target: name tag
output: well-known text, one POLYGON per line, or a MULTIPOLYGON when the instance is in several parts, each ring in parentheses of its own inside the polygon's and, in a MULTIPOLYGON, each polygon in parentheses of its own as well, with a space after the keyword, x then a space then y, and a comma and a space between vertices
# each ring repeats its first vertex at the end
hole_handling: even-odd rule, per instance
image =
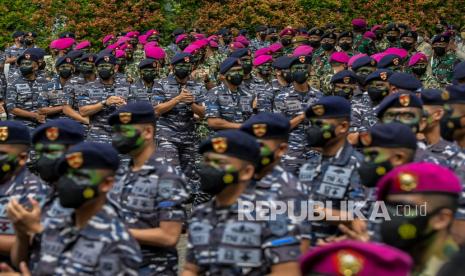
POLYGON ((129 88, 123 87, 119 87, 121 88, 115 88, 115 96, 119 96, 125 98, 127 98, 129 93, 129 88))
POLYGON ((290 100, 286 101, 287 110, 292 112, 301 111, 302 109, 302 105, 300 101, 294 100, 290 100))
POLYGON ((251 97, 245 96, 244 96, 240 98, 240 103, 241 107, 244 112, 251 112, 252 110, 252 106, 251 97))
POLYGON ((55 257, 59 256, 64 249, 65 245, 61 240, 59 237, 58 233, 54 232, 52 233, 47 233, 47 234, 43 236, 41 243, 41 252, 55 257))
POLYGON ((104 90, 98 89, 94 89, 96 90, 90 90, 89 95, 89 97, 95 99, 99 99, 105 96, 104 90))
POLYGON ((73 261, 86 265, 95 266, 97 263, 104 245, 103 242, 92 240, 79 239, 76 244, 73 248, 71 257, 73 261))
POLYGON ((29 85, 27 84, 16 84, 16 89, 18 93, 22 93, 31 92, 31 89, 29 85))
POLYGON ((189 227, 190 242, 194 245, 205 245, 209 243, 209 238, 211 229, 213 228, 210 224, 198 222, 193 222, 189 227))
POLYGON ((134 185, 132 189, 132 193, 136 195, 148 196, 148 195, 152 196, 156 194, 156 183, 151 182, 149 181, 145 181, 141 179, 138 179, 136 183, 134 185))
POLYGON ((336 166, 329 166, 325 174, 324 174, 322 182, 317 192, 322 195, 329 196, 327 197, 338 199, 342 199, 346 193, 347 187, 350 181, 350 177, 351 175, 352 169, 344 168, 336 166))
POLYGON ((222 243, 234 245, 255 246, 260 246, 261 242, 261 229, 259 224, 242 222, 244 223, 236 222, 238 223, 230 223, 226 225, 223 234, 222 239, 222 243))
POLYGON ((231 96, 219 96, 218 100, 221 105, 232 105, 234 101, 233 100, 231 96))
POLYGON ((139 196, 128 196, 128 201, 127 206, 141 212, 153 211, 155 204, 155 200, 152 198, 143 197, 139 196))
POLYGON ((262 253, 260 249, 249 249, 235 248, 219 247, 217 255, 217 262, 223 264, 233 264, 244 267, 257 267, 261 266, 261 257, 262 253))
POLYGON ((316 169, 311 167, 311 166, 307 164, 303 166, 302 166, 299 173, 299 180, 302 181, 308 182, 313 180, 315 177, 316 173, 316 169))

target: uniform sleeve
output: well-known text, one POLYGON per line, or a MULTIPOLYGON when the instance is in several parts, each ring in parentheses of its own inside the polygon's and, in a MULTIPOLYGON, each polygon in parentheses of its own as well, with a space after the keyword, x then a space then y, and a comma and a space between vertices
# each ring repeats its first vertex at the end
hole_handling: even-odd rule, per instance
POLYGON ((273 106, 273 91, 271 87, 267 85, 261 90, 257 93, 257 108, 259 112, 272 112, 273 106))
POLYGON ((183 205, 187 200, 189 196, 186 189, 186 182, 184 177, 177 175, 173 168, 170 167, 165 173, 163 173, 158 181, 158 192, 162 200, 158 204, 157 209, 159 214, 158 215, 160 221, 177 221, 184 222, 187 217, 183 205))
POLYGON ((44 89, 39 93, 38 100, 38 104, 39 108, 48 107, 50 106, 50 102, 48 99, 48 94, 51 89, 52 89, 50 86, 46 85, 44 85, 44 89))
POLYGON ((206 108, 205 117, 208 118, 219 118, 221 114, 220 113, 220 109, 218 101, 218 96, 217 89, 214 88, 208 92, 205 101, 206 108))
POLYGON ((16 108, 17 92, 16 87, 13 82, 13 84, 9 84, 7 87, 6 98, 6 107, 9 112, 15 108, 16 108))
POLYGON ((84 89, 80 95, 78 101, 78 106, 81 107, 86 106, 91 104, 90 93, 89 94, 89 89, 84 89))
POLYGON ((70 105, 72 106, 74 102, 75 96, 76 98, 75 90, 75 86, 73 85, 68 85, 64 87, 65 95, 64 104, 66 105, 70 105))
POLYGON ((200 105, 204 103, 206 99, 207 94, 207 90, 201 86, 199 84, 195 97, 195 103, 200 105))

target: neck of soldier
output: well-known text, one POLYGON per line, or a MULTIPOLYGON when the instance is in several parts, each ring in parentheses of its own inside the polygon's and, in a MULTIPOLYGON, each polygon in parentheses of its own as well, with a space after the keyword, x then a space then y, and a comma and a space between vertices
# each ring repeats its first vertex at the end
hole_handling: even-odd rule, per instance
POLYGON ((229 82, 227 80, 225 83, 227 87, 229 90, 234 92, 237 91, 238 87, 239 86, 233 85, 229 82))
POLYGON ((24 78, 30 81, 32 81, 36 79, 36 73, 34 72, 28 75, 24 76, 24 78))
POLYGON ((142 150, 133 156, 132 157, 133 164, 132 167, 132 171, 136 171, 140 170, 143 166, 150 158, 152 156, 156 149, 155 145, 153 142, 143 147, 142 150))
POLYGON ((144 86, 149 88, 153 87, 154 81, 148 82, 144 80, 143 79, 144 86))
POLYGON ((114 77, 109 77, 111 78, 105 79, 100 78, 101 83, 105 84, 106 85, 112 85, 114 82, 114 77))
POLYGON ((248 182, 246 183, 241 183, 234 185, 230 185, 226 187, 223 191, 215 196, 216 205, 220 207, 225 207, 233 205, 244 191, 249 183, 248 182))
POLYGON ((186 77, 182 79, 178 78, 180 77, 175 76, 176 80, 178 83, 179 84, 184 85, 188 82, 189 78, 189 76, 186 77))
POLYGON ((328 56, 329 56, 333 53, 334 49, 333 47, 333 49, 326 51, 328 50, 324 50, 325 55, 328 56))
POLYGON ((95 81, 96 77, 96 74, 92 73, 93 74, 83 74, 83 76, 86 81, 86 82, 95 81))
POLYGON ((310 88, 307 82, 305 82, 301 84, 294 81, 293 83, 294 89, 298 92, 308 92, 310 88))
POLYGON ((20 41, 15 41, 15 46, 18 48, 22 47, 22 45, 20 41))
POLYGON ((440 126, 439 124, 435 124, 428 127, 423 133, 424 134, 427 141, 428 145, 434 145, 439 142, 441 138, 440 131, 440 126))
POLYGON ((75 210, 75 226, 76 226, 81 229, 85 227, 90 219, 101 210, 106 201, 106 196, 105 194, 101 194, 94 200, 89 201, 83 204, 82 206, 75 210))
POLYGON ((335 156, 340 149, 345 145, 346 140, 346 136, 345 135, 342 137, 338 137, 333 140, 335 141, 329 141, 323 148, 322 155, 326 157, 330 157, 335 156))
POLYGON ((64 78, 60 76, 60 80, 59 80, 61 85, 63 85, 70 79, 68 78, 64 78))

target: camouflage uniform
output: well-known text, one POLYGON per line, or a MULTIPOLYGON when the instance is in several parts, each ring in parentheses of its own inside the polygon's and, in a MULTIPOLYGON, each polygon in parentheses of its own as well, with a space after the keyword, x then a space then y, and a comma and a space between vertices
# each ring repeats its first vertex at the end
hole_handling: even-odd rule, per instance
POLYGON ((139 64, 144 58, 145 60, 145 53, 143 47, 142 49, 138 48, 134 50, 133 57, 133 62, 137 64, 139 64))
POLYGON ((445 86, 443 85, 441 85, 437 79, 437 78, 426 73, 422 76, 421 76, 419 80, 422 82, 423 86, 423 88, 435 88, 439 89, 445 86))
MULTIPOLYGON (((68 85, 63 86, 60 81, 60 77, 56 77, 50 82, 45 85, 44 90, 39 96, 38 100, 39 104, 39 108, 50 107, 63 106, 67 104, 68 97, 66 96, 74 93, 71 90, 74 88, 72 86, 68 85)), ((53 115, 49 115, 47 118, 53 119, 62 118, 66 118, 67 116, 61 112, 53 115)))
MULTIPOLYGON (((276 220, 261 221, 257 220, 250 221, 238 220, 239 206, 238 202, 226 208, 217 208, 214 200, 195 207, 192 214, 188 231, 188 249, 186 261, 199 267, 199 275, 262 275, 269 274, 273 265, 286 262, 295 262, 300 254, 297 227, 290 222, 288 217, 284 215, 277 215, 276 220)), ((266 202, 270 201, 269 197, 257 195, 252 187, 250 187, 237 199, 252 202, 259 201, 266 202)))
POLYGON ((181 52, 180 48, 175 43, 171 43, 171 44, 166 47, 165 46, 165 51, 167 56, 170 61, 172 57, 174 57, 177 53, 181 52))
MULTIPOLYGON (((323 96, 320 92, 312 89, 312 88, 307 92, 302 93, 302 92, 295 91, 293 87, 288 88, 290 89, 284 90, 275 97, 274 106, 274 111, 282 114, 290 120, 299 115, 304 113, 307 107, 316 102, 319 98, 323 96)), ((315 152, 310 150, 310 148, 307 143, 306 133, 309 123, 307 119, 306 119, 295 127, 295 128, 291 130, 289 138, 289 148, 287 154, 282 157, 283 165, 286 170, 296 175, 300 166, 304 163, 308 155, 315 154, 315 152)))
POLYGON ((286 88, 280 86, 277 80, 273 79, 271 83, 268 83, 262 80, 261 80, 254 86, 254 90, 256 94, 257 100, 257 108, 258 112, 273 112, 273 109, 275 97, 281 90, 286 88))
MULTIPOLYGON (((194 114, 191 106, 184 103, 178 103, 172 110, 160 115, 157 124, 157 135, 158 153, 164 156, 165 160, 179 171, 183 172, 189 180, 189 188, 193 190, 195 194, 198 190, 199 181, 196 172, 196 166, 195 161, 198 153, 197 148, 198 144, 195 137, 194 132, 195 123, 194 114)), ((181 86, 176 80, 175 75, 171 75, 161 81, 160 86, 154 87, 153 92, 153 106, 169 101, 180 94, 182 87, 191 92, 195 99, 196 104, 202 105, 204 101, 205 89, 199 84, 191 80, 188 81, 185 86, 181 86)))
POLYGON ((363 92, 359 90, 354 93, 351 99, 351 123, 350 127, 349 132, 364 132, 371 128, 377 121, 376 117, 372 111, 373 110, 371 101, 367 93, 363 93, 363 92))
MULTIPOLYGON (((362 201, 365 199, 365 192, 364 188, 361 184, 357 169, 360 165, 363 159, 363 155, 357 152, 347 141, 334 157, 325 157, 317 156, 311 159, 304 165, 300 168, 299 179, 301 183, 300 189, 310 200, 323 202, 328 201, 332 202, 331 209, 339 209, 341 201, 349 200, 362 201)), ((319 239, 338 234, 338 229, 336 225, 331 225, 321 221, 316 221, 312 223, 312 241, 315 242, 319 239)))
POLYGON ((444 86, 451 83, 453 74, 453 69, 458 60, 454 52, 450 51, 443 56, 439 57, 433 56, 431 59, 431 63, 432 75, 437 78, 440 84, 444 86))
MULTIPOLYGON (((131 170, 130 166, 125 166, 120 168, 117 173, 115 185, 108 195, 108 199, 114 206, 118 214, 121 219, 129 229, 139 229, 158 228, 161 221, 185 222, 186 215, 182 206, 188 196, 185 187, 184 179, 177 175, 173 167, 164 165, 153 155, 143 166, 140 170, 136 171, 131 170)), ((146 245, 141 245, 141 249, 143 257, 143 261, 139 271, 139 275, 177 275, 178 258, 176 248, 157 247, 146 245)))
POLYGON ((417 144, 417 149, 414 158, 414 162, 428 162, 447 167, 450 167, 450 164, 448 160, 443 156, 436 154, 435 154, 428 149, 427 145, 423 142, 418 141, 417 144))
POLYGON ((331 66, 329 62, 329 58, 332 53, 328 54, 327 56, 323 50, 319 55, 314 55, 315 57, 312 61, 312 67, 314 68, 316 76, 320 78, 324 77, 328 74, 332 74, 332 70, 331 66))
POLYGON ((40 256, 37 267, 34 271, 34 275, 99 275, 103 274, 114 275, 138 275, 137 270, 142 259, 139 246, 123 224, 118 218, 116 212, 110 205, 105 204, 99 212, 90 219, 84 228, 79 229, 74 225, 73 216, 60 217, 53 223, 47 226, 41 234, 40 256))
POLYGON ((256 38, 255 38, 250 41, 250 43, 249 48, 253 51, 255 51, 261 48, 264 48, 269 46, 270 44, 270 42, 265 40, 266 41, 262 41, 256 38))
MULTIPOLYGON (((113 85, 104 85, 98 78, 96 80, 87 84, 83 88, 83 92, 79 99, 78 107, 95 104, 107 99, 109 96, 119 96, 127 100, 129 99, 130 87, 127 82, 121 82, 121 80, 115 79, 113 85)), ((88 134, 88 141, 97 141, 103 143, 111 143, 111 134, 112 130, 110 126, 108 125, 107 120, 110 114, 116 110, 116 106, 104 106, 102 110, 96 113, 90 117, 90 128, 88 134)))
POLYGON ((44 90, 46 83, 46 79, 38 78, 32 81, 28 80, 21 75, 8 85, 7 90, 6 107, 10 115, 11 119, 20 120, 32 130, 37 126, 37 122, 24 118, 13 115, 11 112, 14 108, 19 108, 31 112, 36 112, 40 106, 39 99, 38 101, 40 95, 44 90))
POLYGON ((155 100, 153 99, 154 95, 153 90, 158 89, 162 89, 160 84, 158 82, 154 82, 152 87, 146 87, 142 79, 137 80, 131 84, 130 89, 130 96, 128 101, 131 102, 143 101, 147 101, 152 103, 155 100))
POLYGON ((133 83, 139 80, 140 76, 139 71, 139 66, 138 68, 139 63, 137 62, 134 59, 126 65, 125 72, 126 79, 131 81, 133 83))
POLYGON ((450 169, 453 169, 456 174, 461 180, 465 185, 465 153, 461 150, 457 144, 441 139, 439 142, 433 145, 428 145, 427 148, 432 154, 437 156, 448 161, 450 169))
POLYGON ((55 66, 56 62, 56 58, 50 55, 46 55, 45 57, 44 55, 44 61, 46 65, 45 70, 45 75, 50 78, 56 77, 57 73, 55 66))
MULTIPOLYGON (((5 57, 8 58, 14 57, 16 58, 20 56, 24 52, 25 48, 21 47, 17 47, 16 45, 13 45, 5 49, 5 57)), ((7 79, 8 83, 10 83, 10 78, 14 73, 18 71, 18 68, 15 63, 11 64, 10 63, 7 79)))

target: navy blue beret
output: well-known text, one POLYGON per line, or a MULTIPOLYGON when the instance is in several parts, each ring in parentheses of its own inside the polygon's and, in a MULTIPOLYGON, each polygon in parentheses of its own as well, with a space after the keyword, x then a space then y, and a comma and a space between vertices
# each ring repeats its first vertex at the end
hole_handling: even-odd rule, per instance
POLYGON ((46 54, 45 50, 44 50, 41 48, 29 48, 25 50, 24 53, 25 55, 26 53, 31 54, 36 56, 40 59, 43 59, 46 54))
POLYGON ((79 123, 70 119, 64 118, 60 119, 50 120, 36 128, 32 136, 32 143, 34 144, 38 143, 49 144, 60 144, 71 145, 79 143, 84 141, 85 135, 85 130, 83 126, 79 123))
POLYGON ((228 28, 223 28, 218 31, 218 35, 224 35, 222 36, 230 34, 230 32, 228 28))
POLYGON ((433 41, 432 39, 432 44, 437 43, 443 42, 448 43, 449 43, 450 39, 449 35, 441 34, 439 35, 434 36, 433 41))
POLYGON ((416 136, 409 126, 396 122, 386 124, 382 123, 377 124, 370 129, 368 133, 361 136, 360 140, 363 146, 368 147, 397 148, 404 148, 416 150, 417 146, 417 141, 416 136))
POLYGON ((12 36, 14 37, 12 38, 16 38, 24 35, 24 32, 20 31, 15 31, 12 36))
POLYGON ((103 62, 115 65, 116 63, 116 59, 114 55, 110 54, 101 54, 99 55, 98 55, 95 61, 95 65, 97 66, 103 62))
POLYGON ((94 63, 97 58, 97 56, 95 54, 91 53, 85 53, 87 54, 83 54, 80 59, 80 62, 87 61, 85 62, 90 62, 94 63))
POLYGON ((317 102, 313 104, 307 109, 305 113, 307 118, 343 118, 350 117, 351 111, 351 105, 349 101, 342 97, 338 96, 325 96, 320 98, 317 102))
POLYGON ((154 68, 154 62, 156 62, 156 60, 154 59, 148 58, 141 60, 138 66, 139 69, 148 68, 154 68))
POLYGON ((64 32, 60 34, 59 37, 60 38, 75 38, 75 34, 71 32, 64 32))
POLYGON ((348 37, 353 38, 353 32, 351 31, 345 31, 341 33, 340 34, 338 37, 338 39, 340 39, 344 37, 348 37))
POLYGON ((213 136, 202 142, 198 151, 202 154, 206 152, 212 152, 229 156, 237 158, 243 160, 248 161, 254 164, 258 164, 260 157, 260 146, 257 141, 255 137, 248 134, 242 131, 238 130, 222 130, 224 131, 219 131, 213 136))
POLYGON ((411 30, 409 30, 405 31, 402 35, 401 33, 400 38, 406 37, 410 37, 414 39, 415 40, 416 40, 418 35, 417 34, 416 32, 411 30))
POLYGON ((404 92, 402 93, 396 93, 389 95, 382 100, 378 107, 375 111, 376 112, 376 116, 380 118, 384 113, 387 109, 394 107, 413 107, 422 109, 423 105, 423 104, 420 98, 418 97, 413 93, 404 92))
POLYGON ((388 54, 381 59, 377 65, 377 68, 386 68, 392 65, 399 66, 397 65, 401 65, 402 61, 402 59, 400 56, 393 54, 388 54))
POLYGON ((354 61, 352 64, 351 68, 355 71, 362 67, 367 66, 376 67, 376 60, 375 60, 369 56, 362 56, 354 61))
POLYGON ((176 37, 177 36, 181 34, 184 34, 185 32, 186 31, 182 28, 175 28, 177 29, 173 30, 172 35, 176 37))
POLYGON ((68 168, 79 169, 109 169, 115 171, 118 169, 119 163, 119 159, 118 152, 109 144, 90 142, 81 142, 69 148, 65 154, 64 157, 59 160, 58 167, 60 173, 64 173, 68 168))
POLYGON ((351 84, 358 83, 360 82, 359 78, 355 73, 355 72, 348 70, 343 70, 333 75, 330 82, 333 84, 338 83, 351 84))
POLYGON ((255 31, 258 32, 263 32, 267 30, 267 27, 263 25, 258 25, 260 26, 256 26, 255 31))
POLYGON ((392 22, 390 23, 385 27, 385 31, 387 32, 392 31, 400 31, 398 25, 399 24, 393 23, 392 22))
POLYGON ((311 62, 311 56, 297 56, 293 57, 289 57, 291 58, 290 63, 290 68, 292 65, 299 64, 310 64, 311 62))
POLYGON ((449 100, 450 96, 449 92, 437 89, 422 89, 421 92, 421 99, 423 103, 423 105, 438 105, 442 106, 443 105, 449 100))
POLYGON ((241 48, 236 50, 230 54, 230 57, 241 58, 245 56, 251 56, 251 51, 249 49, 245 48, 241 48))
POLYGON ((465 85, 463 84, 459 85, 451 85, 447 87, 446 88, 446 89, 449 93, 449 98, 447 102, 450 103, 456 103, 465 104, 465 85))
POLYGON ((421 88, 422 84, 420 80, 418 80, 413 74, 395 72, 388 78, 388 82, 398 88, 407 90, 411 91, 415 91, 421 88))
POLYGON ((383 81, 388 81, 388 79, 392 74, 393 73, 391 70, 385 69, 378 69, 367 76, 364 83, 367 84, 372 81, 376 80, 383 81))
POLYGON ((104 49, 99 52, 98 51, 97 57, 103 55, 113 55, 114 50, 112 49, 107 48, 105 49, 104 49))
POLYGON ((272 66, 278 70, 289 69, 291 64, 293 60, 293 58, 286 56, 280 56, 273 61, 272 66))
POLYGON ((31 141, 31 138, 29 130, 24 124, 18 121, 0 121, 0 144, 22 144, 29 145, 31 141))
POLYGON ((233 67, 237 65, 237 66, 241 65, 239 63, 239 59, 237 58, 232 57, 228 57, 221 63, 220 68, 220 74, 224 74, 230 70, 233 67))
POLYGON ((455 65, 453 72, 453 79, 456 80, 462 79, 465 78, 465 61, 463 61, 455 65))
POLYGON ((80 50, 71 50, 73 51, 69 51, 66 56, 70 58, 71 58, 72 62, 73 61, 80 58, 84 55, 84 51, 80 50))
POLYGON ((23 59, 30 60, 37 62, 41 59, 37 56, 33 54, 29 53, 24 53, 18 57, 16 61, 17 64, 20 65, 23 59))
POLYGON ((35 32, 26 32, 25 31, 24 36, 31 36, 35 38, 36 36, 37 38, 37 33, 35 32))
POLYGON ((185 63, 191 63, 193 58, 191 54, 182 52, 181 53, 177 53, 171 60, 170 64, 173 65, 175 65, 182 62, 185 63))
POLYGON ((135 103, 130 103, 118 109, 113 113, 110 116, 108 120, 109 125, 130 124, 152 123, 153 125, 156 121, 156 119, 153 106, 148 102, 133 102, 135 103))
POLYGON ((334 39, 335 40, 337 38, 335 34, 330 32, 326 32, 328 33, 324 33, 321 37, 322 41, 324 38, 334 39))
POLYGON ((290 122, 283 114, 264 112, 260 112, 250 118, 242 124, 240 130, 241 130, 260 139, 288 139, 289 135, 290 127, 290 122))
POLYGON ((320 36, 324 33, 323 32, 320 28, 315 28, 317 27, 310 29, 309 33, 307 34, 310 35, 316 35, 320 36))
POLYGON ((65 56, 61 56, 63 57, 60 57, 56 60, 55 67, 58 67, 66 63, 66 64, 70 64, 73 65, 73 60, 69 57, 65 56))

